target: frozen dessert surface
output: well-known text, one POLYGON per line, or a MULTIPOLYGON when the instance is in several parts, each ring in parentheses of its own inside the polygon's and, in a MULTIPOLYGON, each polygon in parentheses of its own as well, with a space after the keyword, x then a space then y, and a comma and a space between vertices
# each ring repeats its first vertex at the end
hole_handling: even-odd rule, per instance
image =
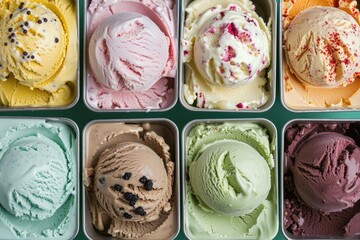
POLYGON ((201 108, 229 109, 254 108, 260 107, 268 102, 270 80, 268 76, 270 71, 271 35, 270 31, 271 21, 267 24, 255 11, 255 7, 250 0, 222 1, 214 1, 194 0, 186 7, 186 17, 184 29, 184 36, 181 43, 186 74, 185 74, 184 97, 189 104, 201 108))
POLYGON ((360 36, 360 12, 357 6, 357 1, 351 0, 329 1, 324 0, 320 1, 291 1, 285 0, 282 7, 283 39, 283 98, 285 105, 294 110, 336 108, 336 109, 355 108, 359 107, 360 99, 360 84, 358 80, 360 75, 360 44, 358 40, 360 36))
POLYGON ((269 52, 269 36, 262 30, 257 21, 246 13, 242 11, 241 7, 235 5, 231 5, 225 10, 219 7, 206 11, 197 22, 207 21, 197 34, 197 39, 194 45, 194 58, 195 64, 202 77, 207 81, 222 86, 231 86, 241 84, 245 84, 253 80, 261 70, 268 65, 270 61, 269 52))
POLYGON ((129 1, 119 0, 111 2, 100 0, 92 0, 88 8, 88 23, 87 30, 89 65, 87 88, 87 99, 90 106, 96 109, 138 109, 167 108, 174 100, 173 93, 176 70, 176 44, 175 17, 176 11, 175 2, 162 0, 157 2, 149 0, 144 1, 134 0, 129 1))
MULTIPOLYGON (((6 66, 8 71, 13 73, 15 78, 22 84, 31 87, 39 88, 49 90, 56 89, 60 86, 55 86, 51 83, 55 73, 63 63, 65 57, 67 41, 64 28, 60 19, 56 14, 44 5, 33 2, 29 2, 29 4, 20 9, 20 7, 12 12, 12 17, 8 19, 3 19, 9 27, 7 32, 3 32, 2 39, 10 46, 4 48, 5 59, 8 59, 6 66), (23 13, 21 9, 26 9, 30 14, 23 13), (38 23, 39 20, 44 21, 44 25, 38 23), (6 40, 8 34, 11 38, 6 40), (44 61, 40 64, 37 64, 41 61, 44 61), (42 31, 46 28, 46 32, 42 31), (18 40, 18 44, 14 43, 18 40), (24 24, 17 26, 20 23, 24 24), (23 16, 26 14, 28 17, 23 16)), ((2 82, 6 80, 6 76, 3 76, 2 82)))
POLYGON ((294 168, 294 180, 297 193, 301 199, 311 207, 326 213, 340 211, 345 208, 352 207, 354 202, 360 199, 360 180, 357 175, 360 170, 360 149, 351 138, 346 137, 341 134, 335 133, 326 133, 320 133, 310 138, 299 147, 296 157, 294 168))
POLYGON ((235 122, 234 123, 212 124, 199 124, 192 128, 187 137, 186 144, 186 177, 189 179, 185 185, 186 195, 185 230, 190 238, 202 238, 206 239, 225 238, 250 238, 269 239, 275 236, 277 231, 274 160, 273 156, 274 146, 265 128, 255 123, 235 122))
POLYGON ((59 239, 68 239, 74 237, 77 231, 76 186, 76 166, 75 162, 76 152, 75 134, 69 126, 63 123, 39 120, 15 120, 1 119, 0 133, 3 137, 0 143, 0 230, 1 234, 0 239, 35 238, 43 238, 47 237, 59 239))
POLYGON ((124 221, 130 220, 143 222, 158 219, 161 211, 168 202, 172 192, 172 179, 168 179, 167 171, 161 158, 149 147, 143 144, 135 143, 119 143, 104 151, 101 155, 95 169, 94 186, 97 199, 100 205, 111 215, 124 221), (127 201, 117 201, 113 196, 116 191, 120 192, 124 191, 123 198, 127 201), (133 198, 126 196, 132 194, 133 198), (124 211, 118 211, 121 207, 124 211), (120 179, 121 171, 123 173, 120 179))
POLYGON ((288 126, 285 134, 284 173, 284 229, 292 234, 313 237, 328 237, 353 236, 360 234, 360 227, 355 222, 360 211, 360 179, 358 175, 360 168, 360 137, 357 130, 359 126, 357 123, 305 123, 301 122, 288 126))
POLYGON ((314 7, 335 7, 341 10, 345 11, 351 15, 356 19, 359 19, 360 15, 357 6, 357 1, 351 0, 313 0, 309 1, 293 0, 283 0, 282 5, 282 9, 283 27, 287 28, 292 21, 298 14, 307 9, 314 7))
POLYGON ((1 183, 1 190, 2 194, 0 198, 1 205, 12 214, 18 217, 26 216, 30 218, 42 220, 52 216, 57 209, 62 205, 68 196, 65 186, 73 181, 67 178, 67 169, 65 156, 61 155, 62 151, 59 147, 51 142, 52 146, 40 141, 35 137, 29 137, 28 139, 20 140, 10 148, 2 155, 2 159, 0 165, 2 172, 9 171, 12 169, 17 169, 17 174, 7 175, 9 174, 2 174, 1 183), (33 200, 34 207, 31 204, 23 206, 23 202, 18 202, 18 199, 29 199, 33 200), (30 161, 23 161, 26 159, 37 159, 36 167, 40 169, 34 170, 34 162, 30 161), (37 196, 39 189, 47 196, 41 197, 37 196), (34 174, 28 174, 34 171, 34 174), (20 179, 19 176, 25 176, 20 179), (17 168, 22 165, 22 168, 17 168), (13 183, 16 183, 15 187, 13 183))
POLYGON ((345 227, 345 235, 346 237, 350 237, 358 235, 360 235, 359 233, 360 225, 360 213, 357 213, 348 223, 345 227))
POLYGON ((89 127, 88 134, 89 138, 92 142, 86 143, 89 150, 84 176, 84 182, 87 192, 93 225, 102 234, 120 238, 140 238, 147 239, 156 237, 163 238, 164 234, 160 236, 162 227, 171 221, 174 210, 174 198, 173 191, 175 166, 171 158, 169 145, 165 143, 164 139, 153 131, 144 130, 141 125, 131 124, 113 123, 109 125, 99 123, 89 127))
POLYGON ((14 107, 25 107, 64 106, 68 105, 75 99, 76 91, 77 67, 77 37, 76 14, 76 5, 74 1, 70 0, 61 1, 59 0, 41 0, 13 1, 5 0, 0 3, 0 26, 4 30, 0 35, 1 47, 2 53, 0 57, 0 105, 14 107))
POLYGON ((129 13, 122 13, 109 17, 98 26, 92 35, 89 46, 89 55, 92 56, 89 61, 97 80, 106 87, 116 90, 120 90, 124 88, 136 91, 143 91, 147 90, 157 81, 161 78, 166 65, 169 53, 169 40, 155 23, 151 21, 148 17, 135 13, 127 12, 129 13))
POLYGON ((271 187, 270 178, 270 171, 265 159, 253 148, 247 144, 242 142, 231 140, 223 140, 212 144, 201 151, 197 160, 191 163, 189 169, 189 176, 192 189, 195 195, 204 203, 204 207, 207 207, 216 212, 227 215, 236 216, 242 216, 251 212, 265 200, 269 193, 271 187), (254 174, 255 167, 257 170, 254 174))
POLYGON ((299 80, 318 87, 336 87, 349 84, 354 81, 354 74, 360 72, 360 40, 360 26, 353 17, 344 11, 333 7, 314 7, 305 10, 298 14, 284 33, 284 40, 286 56, 291 71, 297 76, 299 80))

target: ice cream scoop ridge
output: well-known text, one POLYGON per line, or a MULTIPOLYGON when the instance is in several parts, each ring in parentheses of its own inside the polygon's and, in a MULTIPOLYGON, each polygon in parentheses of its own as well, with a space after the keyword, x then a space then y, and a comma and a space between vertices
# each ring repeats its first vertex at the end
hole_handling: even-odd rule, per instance
POLYGON ((33 107, 54 106, 67 106, 75 97, 76 93, 75 89, 78 60, 77 57, 77 40, 76 11, 74 2, 70 0, 39 0, 13 1, 5 0, 0 3, 0 26, 2 30, 0 34, 1 49, 2 53, 0 57, 0 104, 7 106, 33 107))
POLYGON ((198 159, 190 164, 189 175, 192 188, 194 192, 205 207, 220 213, 233 216, 242 216, 251 212, 265 200, 269 193, 271 187, 270 180, 270 171, 265 159, 253 148, 249 144, 231 140, 224 140, 211 144, 200 151, 198 159), (254 167, 258 170, 256 172, 252 171, 254 167))
POLYGON ((46 90, 51 90, 59 88, 49 85, 64 62, 66 50, 68 43, 67 35, 65 33, 67 31, 65 23, 59 16, 45 5, 34 2, 32 2, 12 12, 11 18, 8 16, 2 19, 1 25, 8 27, 7 31, 2 31, 1 41, 8 44, 4 48, 4 57, 8 60, 4 64, 6 76, 1 73, 2 81, 5 81, 7 75, 11 72, 19 82, 32 88, 38 88, 46 90), (26 14, 22 9, 26 9, 26 14))
POLYGON ((262 29, 261 25, 265 25, 261 18, 256 18, 250 14, 244 11, 238 6, 231 4, 225 8, 219 6, 210 9, 203 13, 199 18, 199 23, 204 23, 204 25, 198 33, 194 47, 194 58, 196 66, 201 75, 209 82, 222 86, 229 86, 248 83, 256 77, 260 71, 269 66, 270 60, 270 52, 269 48, 270 36, 269 32, 262 29))
POLYGON ((89 46, 90 63, 97 80, 106 87, 116 90, 124 88, 136 91, 143 91, 147 90, 162 77, 167 75, 169 69, 165 66, 169 63, 170 54, 169 50, 170 40, 150 18, 140 14, 129 12, 127 13, 119 13, 108 18, 99 25, 94 32, 91 38, 89 46))
POLYGON ((355 76, 359 74, 360 70, 360 36, 360 26, 353 16, 342 10, 332 7, 313 7, 303 11, 296 16, 284 33, 284 44, 286 55, 286 59, 291 71, 303 82, 316 87, 325 87, 332 88, 346 85, 351 83, 355 80, 355 76))
POLYGON ((354 140, 339 133, 334 133, 324 132, 316 135, 310 138, 300 146, 296 156, 294 171, 294 180, 297 192, 303 201, 313 208, 321 211, 325 213, 340 211, 353 206, 355 202, 360 199, 360 177, 357 175, 360 170, 360 148, 355 144, 354 140))
POLYGON ((116 130, 109 136, 104 135, 105 139, 101 141, 102 143, 97 149, 93 157, 94 161, 85 171, 85 185, 88 190, 93 223, 95 228, 108 234, 114 237, 123 238, 136 238, 148 236, 162 225, 169 215, 173 207, 172 202, 174 174, 174 162, 171 161, 169 150, 169 146, 165 143, 163 138, 151 131, 145 133, 140 138, 141 127, 132 127, 125 125, 124 131, 116 134, 116 130))
POLYGON ((185 101, 193 107, 213 109, 224 109, 232 111, 240 111, 260 108, 269 101, 272 76, 270 55, 272 43, 271 32, 272 19, 262 19, 260 7, 256 9, 255 5, 249 0, 227 0, 217 1, 194 0, 185 8, 186 14, 181 48, 182 60, 184 64, 184 74, 183 97, 185 101))
POLYGON ((86 98, 90 106, 95 109, 161 109, 170 106, 174 99, 174 82, 176 74, 177 45, 176 33, 176 1, 161 0, 157 1, 149 0, 120 0, 114 1, 92 0, 89 5, 87 11, 87 36, 89 64, 87 79, 87 93, 86 98))
POLYGON ((189 238, 224 239, 242 238, 261 239, 271 239, 275 234, 274 230, 277 229, 275 202, 273 192, 273 182, 274 159, 272 154, 273 148, 266 131, 262 126, 251 123, 235 123, 219 124, 199 124, 193 127, 188 134, 186 142, 186 176, 187 182, 185 187, 186 193, 185 230, 189 238))
MULTIPOLYGON (((72 146, 72 140, 67 135, 72 133, 65 128, 64 125, 55 125, 46 123, 36 125, 20 126, 10 129, 0 142, 0 220, 7 224, 17 237, 61 237, 68 227, 71 209, 74 205, 75 185, 72 146)), ((68 234, 73 234, 70 230, 68 234)))
POLYGON ((360 210, 360 180, 359 176, 360 168, 360 139, 358 122, 336 121, 332 122, 318 121, 305 121, 288 124, 285 131, 284 151, 284 177, 283 224, 287 237, 294 238, 298 236, 309 238, 333 238, 354 237, 360 235, 360 226, 358 222, 360 210))

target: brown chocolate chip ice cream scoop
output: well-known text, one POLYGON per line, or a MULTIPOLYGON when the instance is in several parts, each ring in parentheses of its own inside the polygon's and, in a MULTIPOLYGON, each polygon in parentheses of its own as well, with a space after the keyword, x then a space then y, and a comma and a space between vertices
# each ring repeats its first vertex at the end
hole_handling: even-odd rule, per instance
POLYGON ((101 206, 109 213, 123 220, 140 221, 149 221, 157 219, 161 210, 167 202, 166 197, 171 190, 171 183, 167 177, 167 172, 161 158, 149 147, 144 144, 138 143, 126 142, 116 144, 102 153, 95 169, 95 177, 94 186, 95 194, 101 206), (145 177, 147 180, 143 183, 138 180, 145 177), (148 188, 152 183, 152 189, 148 188))

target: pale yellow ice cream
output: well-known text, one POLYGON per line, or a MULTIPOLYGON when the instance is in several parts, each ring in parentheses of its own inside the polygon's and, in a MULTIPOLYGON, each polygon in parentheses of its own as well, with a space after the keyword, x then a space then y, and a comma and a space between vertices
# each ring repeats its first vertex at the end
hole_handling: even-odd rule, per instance
POLYGON ((75 1, 69 0, 39 0, 17 1, 4 0, 0 4, 0 26, 1 30, 0 39, 0 45, 2 53, 0 57, 0 105, 13 107, 27 107, 32 106, 36 107, 51 106, 65 106, 71 103, 75 99, 76 91, 77 66, 78 64, 76 6, 75 1))
POLYGON ((360 26, 353 17, 344 11, 331 7, 314 7, 303 11, 294 19, 284 34, 284 42, 286 51, 286 58, 291 71, 302 81, 311 85, 321 87, 336 87, 349 84, 353 82, 355 72, 360 71, 359 61, 360 63, 360 26))

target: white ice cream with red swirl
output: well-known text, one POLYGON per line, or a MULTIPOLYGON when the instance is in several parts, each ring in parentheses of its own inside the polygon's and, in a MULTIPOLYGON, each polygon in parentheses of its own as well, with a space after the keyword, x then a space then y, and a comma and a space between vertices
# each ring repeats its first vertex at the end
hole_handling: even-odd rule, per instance
POLYGON ((231 4, 224 9, 219 5, 206 11, 198 20, 199 23, 205 22, 204 26, 197 34, 194 46, 194 58, 196 66, 203 78, 212 83, 222 86, 228 86, 247 83, 254 79, 261 70, 268 66, 270 62, 269 45, 268 43, 270 38, 269 33, 260 28, 259 19, 254 18, 250 13, 245 12, 238 6, 231 4))
POLYGON ((272 84, 271 78, 272 74, 271 63, 271 46, 272 42, 270 29, 272 16, 271 12, 264 15, 265 19, 257 14, 264 12, 261 4, 257 7, 249 0, 214 0, 210 1, 200 0, 194 0, 185 8, 186 13, 183 38, 181 43, 185 72, 184 70, 185 83, 183 87, 183 97, 188 104, 194 107, 201 108, 235 110, 257 109, 263 107, 269 100, 272 84))

